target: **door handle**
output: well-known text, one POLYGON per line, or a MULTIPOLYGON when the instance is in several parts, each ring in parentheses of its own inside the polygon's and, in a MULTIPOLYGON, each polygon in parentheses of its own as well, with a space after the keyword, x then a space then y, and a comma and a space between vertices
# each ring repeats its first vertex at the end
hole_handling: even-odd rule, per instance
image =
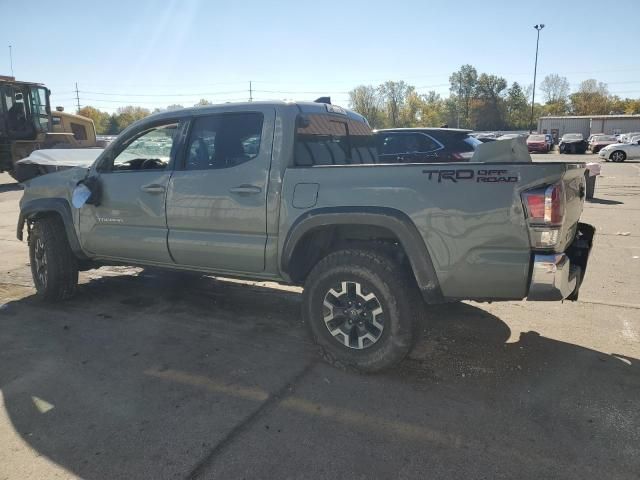
POLYGON ((405 157, 401 155, 398 155, 396 158, 396 162, 403 162, 405 159, 405 157))
POLYGON ((151 184, 143 186, 142 185, 141 189, 143 192, 155 194, 164 193, 166 189, 165 188, 164 186, 156 184, 151 184))
POLYGON ((243 195, 252 194, 256 194, 261 193, 262 189, 260 187, 252 185, 241 185, 239 186, 233 187, 228 190, 232 193, 234 193, 243 195))

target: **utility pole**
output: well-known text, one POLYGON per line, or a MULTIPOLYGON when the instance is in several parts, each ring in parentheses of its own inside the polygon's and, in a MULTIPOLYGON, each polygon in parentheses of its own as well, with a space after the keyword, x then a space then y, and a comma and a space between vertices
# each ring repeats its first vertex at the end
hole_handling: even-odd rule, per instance
POLYGON ((249 81, 249 102, 251 102, 253 101, 252 94, 252 81, 249 81))
POLYGON ((537 31, 536 53, 535 57, 534 72, 534 76, 532 96, 531 114, 530 121, 530 128, 529 133, 532 133, 533 129, 534 110, 535 100, 535 95, 536 81, 537 71, 538 51, 539 45, 540 31, 546 26, 543 24, 538 24, 534 26, 537 31))
POLYGON ((12 46, 10 43, 8 46, 9 51, 10 63, 11 76, 14 77, 13 63, 12 56, 12 46))
POLYGON ((75 89, 77 105, 77 113, 81 112, 80 111, 80 102, 79 95, 78 84, 79 83, 75 82, 75 89))

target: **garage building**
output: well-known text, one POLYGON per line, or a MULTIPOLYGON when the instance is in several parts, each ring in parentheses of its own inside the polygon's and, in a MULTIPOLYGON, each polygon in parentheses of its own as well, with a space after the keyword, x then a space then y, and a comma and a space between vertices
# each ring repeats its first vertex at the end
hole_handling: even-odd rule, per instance
POLYGON ((543 133, 551 133, 556 141, 566 133, 582 133, 585 139, 592 134, 604 133, 605 134, 617 134, 631 132, 640 132, 640 115, 595 115, 591 116, 554 116, 540 117, 538 121, 538 132, 543 133))

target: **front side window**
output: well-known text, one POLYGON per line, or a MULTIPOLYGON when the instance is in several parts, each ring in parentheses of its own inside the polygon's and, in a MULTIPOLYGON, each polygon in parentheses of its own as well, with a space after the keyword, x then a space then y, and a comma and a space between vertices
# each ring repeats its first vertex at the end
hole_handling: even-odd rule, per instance
POLYGON ((118 153, 114 159, 111 169, 113 172, 128 171, 157 170, 162 170, 168 167, 178 128, 177 122, 171 124, 159 126, 143 132, 126 143, 125 148, 118 153))
POLYGON ((189 170, 200 170, 230 168, 241 164, 256 158, 260 148, 263 120, 262 113, 244 113, 222 114, 196 118, 193 124, 188 144, 185 168, 189 170))

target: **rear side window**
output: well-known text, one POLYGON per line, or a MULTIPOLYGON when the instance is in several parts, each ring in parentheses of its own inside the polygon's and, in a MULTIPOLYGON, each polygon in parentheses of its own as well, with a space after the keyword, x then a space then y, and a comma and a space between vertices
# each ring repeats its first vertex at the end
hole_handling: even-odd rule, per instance
POLYGON ((199 170, 229 168, 254 159, 259 154, 263 121, 263 115, 259 113, 237 113, 232 114, 222 114, 196 118, 193 125, 189 139, 185 166, 187 170, 199 170))
POLYGON ((295 164, 299 166, 356 164, 365 163, 375 163, 377 159, 373 137, 368 126, 364 123, 345 118, 336 118, 330 115, 310 114, 299 117, 300 124, 297 128, 295 144, 295 164))
POLYGON ((85 126, 83 125, 71 122, 70 126, 73 134, 76 140, 87 140, 87 134, 85 126))

